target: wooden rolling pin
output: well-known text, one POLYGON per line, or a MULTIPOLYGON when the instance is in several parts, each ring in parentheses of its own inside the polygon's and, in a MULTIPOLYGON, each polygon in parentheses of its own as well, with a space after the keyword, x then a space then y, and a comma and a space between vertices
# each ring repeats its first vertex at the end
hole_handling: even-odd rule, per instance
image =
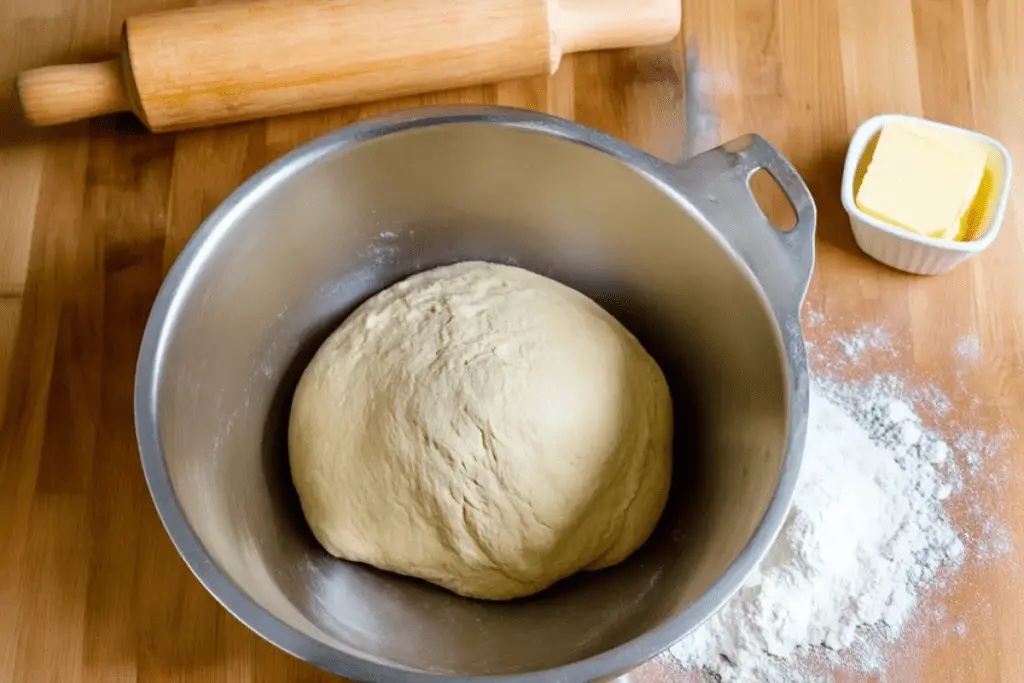
POLYGON ((657 44, 670 41, 680 30, 681 0, 258 0, 246 3, 205 6, 132 17, 125 22, 119 57, 100 63, 43 67, 20 73, 15 87, 25 119, 33 125, 53 125, 120 111, 133 111, 151 130, 160 131, 218 124, 554 72, 564 54, 588 50, 657 44))

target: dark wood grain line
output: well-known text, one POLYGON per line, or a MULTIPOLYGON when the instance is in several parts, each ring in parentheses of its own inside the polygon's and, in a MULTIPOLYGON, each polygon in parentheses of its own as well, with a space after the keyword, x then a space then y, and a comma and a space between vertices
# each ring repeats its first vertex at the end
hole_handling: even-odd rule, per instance
POLYGON ((93 462, 89 518, 93 547, 89 563, 85 618, 87 636, 83 656, 85 669, 93 680, 135 681, 139 664, 137 591, 160 591, 172 589, 149 576, 149 583, 140 588, 136 559, 147 544, 167 542, 154 526, 155 516, 142 473, 134 436, 133 397, 135 362, 149 310, 162 279, 169 185, 174 149, 174 137, 104 131, 95 133, 89 161, 88 183, 84 216, 93 232, 102 235, 104 260, 101 315, 102 333, 101 364, 103 376, 98 412, 100 437, 93 462))
POLYGON ((50 144, 45 152, 43 186, 40 191, 29 261, 28 277, 21 306, 19 328, 12 356, 5 410, 0 428, 0 558, 0 605, 13 606, 0 611, 0 680, 12 680, 19 629, 19 599, 21 578, 25 570, 22 561, 28 539, 33 531, 28 522, 38 474, 61 310, 66 296, 67 279, 76 246, 76 226, 82 198, 64 185, 69 170, 74 178, 74 163, 69 169, 67 162, 74 159, 83 145, 82 141, 60 140, 50 144))
POLYGON ((68 247, 67 259, 61 264, 60 291, 59 324, 44 437, 36 486, 39 493, 85 493, 88 489, 97 437, 100 390, 102 371, 100 350, 102 334, 101 324, 103 285, 102 238, 82 216, 89 145, 86 138, 77 144, 63 144, 56 150, 53 171, 45 176, 47 181, 41 194, 41 201, 53 204, 66 203, 65 213, 52 225, 62 231, 62 238, 68 247))

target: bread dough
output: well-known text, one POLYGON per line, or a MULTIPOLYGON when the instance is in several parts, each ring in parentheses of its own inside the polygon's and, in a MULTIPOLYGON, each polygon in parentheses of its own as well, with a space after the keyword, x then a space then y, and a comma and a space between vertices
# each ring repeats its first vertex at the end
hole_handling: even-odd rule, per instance
POLYGON ((580 570, 596 570, 621 562, 646 540, 661 514, 668 495, 671 464, 672 416, 670 392, 660 368, 631 334, 596 303, 573 289, 520 268, 470 261, 417 274, 368 300, 323 344, 301 378, 293 401, 289 429, 290 470, 308 523, 324 548, 335 556, 429 581, 466 596, 496 600, 531 595, 580 570))

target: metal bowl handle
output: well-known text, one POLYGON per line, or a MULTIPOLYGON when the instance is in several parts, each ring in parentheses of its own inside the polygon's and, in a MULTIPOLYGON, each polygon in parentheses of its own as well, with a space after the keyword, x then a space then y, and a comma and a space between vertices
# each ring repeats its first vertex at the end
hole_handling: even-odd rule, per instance
POLYGON ((813 268, 816 209, 812 195, 795 169, 777 150, 759 135, 747 134, 694 157, 674 167, 679 188, 740 256, 760 282, 780 318, 798 311, 805 296, 813 268), (784 232, 773 227, 756 202, 749 185, 750 177, 761 168, 770 173, 789 201, 796 215, 796 223, 792 230, 784 232))

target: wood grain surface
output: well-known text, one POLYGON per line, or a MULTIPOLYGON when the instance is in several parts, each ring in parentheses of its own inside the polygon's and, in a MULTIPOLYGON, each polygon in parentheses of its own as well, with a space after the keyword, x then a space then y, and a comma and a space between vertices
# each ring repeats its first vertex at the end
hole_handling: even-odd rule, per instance
MULTIPOLYGON (((0 682, 305 682, 331 679, 260 640, 221 609, 193 578, 165 535, 147 493, 137 455, 132 418, 132 376, 143 325, 164 273, 199 222, 247 176, 302 142, 354 120, 421 103, 496 103, 545 110, 601 129, 668 159, 680 158, 686 139, 698 145, 756 130, 782 149, 806 178, 820 209, 817 268, 807 305, 817 322, 806 330, 823 364, 836 339, 871 325, 884 325, 894 345, 856 372, 895 372, 946 393, 954 408, 944 416, 922 407, 927 422, 943 430, 953 424, 1007 435, 987 464, 979 493, 988 513, 1018 539, 1011 553, 989 561, 971 560, 944 595, 927 599, 912 630, 889 654, 887 681, 1011 682, 1024 680, 1024 581, 1016 568, 1024 556, 1024 228, 1017 216, 1024 194, 1015 180, 1004 233, 983 256, 943 277, 921 278, 890 271, 857 251, 839 197, 842 161, 851 132, 866 116, 899 111, 977 129, 1003 141, 1017 160, 1024 160, 1024 3, 1017 0, 686 0, 682 38, 673 46, 570 56, 556 75, 350 108, 171 135, 148 134, 127 115, 49 130, 27 130, 6 100, 0 104, 0 682), (701 101, 687 101, 683 75, 699 56, 701 101), (959 364, 955 346, 963 339, 976 340, 981 362, 959 364), (947 626, 931 623, 940 602, 947 626), (702 130, 683 130, 687 112, 702 130)), ((121 21, 130 14, 191 4, 174 0, 6 0, 0 4, 0 92, 8 92, 17 71, 47 64, 103 59, 115 53, 121 21)), ((691 681, 695 676, 652 663, 635 676, 641 681, 691 681)), ((950 512, 965 525, 971 523, 965 505, 953 498, 950 512)), ((877 680, 879 675, 839 673, 839 681, 877 680)))

